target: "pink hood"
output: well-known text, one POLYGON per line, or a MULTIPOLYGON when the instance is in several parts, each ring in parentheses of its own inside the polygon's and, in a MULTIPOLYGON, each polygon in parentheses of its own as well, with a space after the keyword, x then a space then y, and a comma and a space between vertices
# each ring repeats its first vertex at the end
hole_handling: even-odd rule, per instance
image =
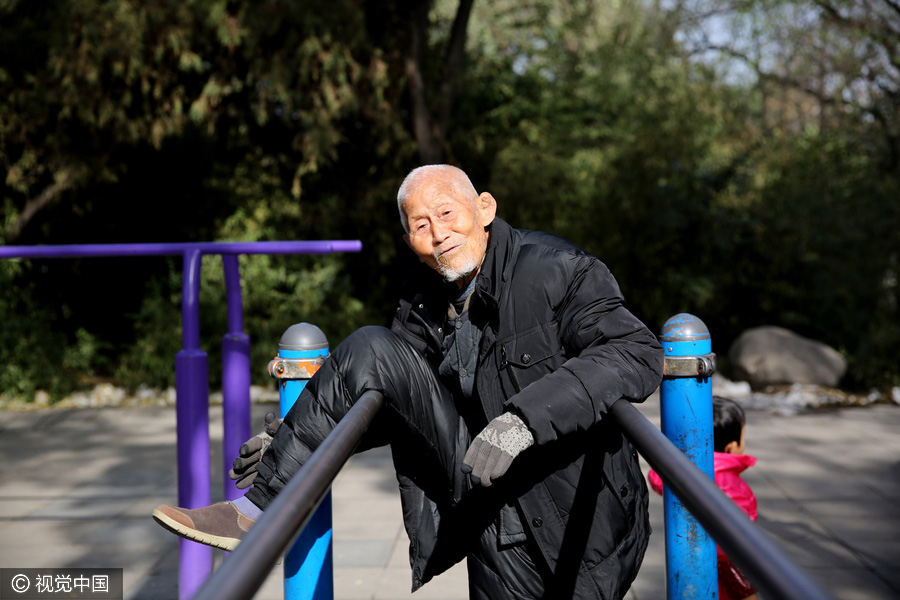
MULTIPOLYGON (((749 516, 751 520, 756 521, 758 516, 756 498, 748 484, 739 475, 748 468, 756 464, 757 458, 744 454, 731 454, 714 452, 714 467, 716 484, 749 516)), ((652 489, 662 495, 662 480, 656 472, 652 470, 648 474, 648 480, 652 489)))
POLYGON ((756 464, 757 458, 746 454, 740 455, 714 452, 715 478, 717 484, 753 521, 757 521, 757 502, 754 494, 749 486, 740 476, 743 471, 756 464))

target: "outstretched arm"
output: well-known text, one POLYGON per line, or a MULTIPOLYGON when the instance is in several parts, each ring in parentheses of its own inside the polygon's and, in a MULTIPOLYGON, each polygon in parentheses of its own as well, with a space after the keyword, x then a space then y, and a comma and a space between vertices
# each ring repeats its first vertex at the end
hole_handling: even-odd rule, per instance
POLYGON ((657 388, 662 378, 663 366, 662 348, 653 333, 625 307, 616 281, 603 263, 590 255, 572 256, 574 277, 570 281, 557 311, 560 340, 570 358, 561 367, 533 382, 508 400, 506 408, 521 416, 534 436, 536 444, 543 444, 573 432, 586 430, 604 418, 612 404, 623 398, 633 402, 641 402, 657 388))

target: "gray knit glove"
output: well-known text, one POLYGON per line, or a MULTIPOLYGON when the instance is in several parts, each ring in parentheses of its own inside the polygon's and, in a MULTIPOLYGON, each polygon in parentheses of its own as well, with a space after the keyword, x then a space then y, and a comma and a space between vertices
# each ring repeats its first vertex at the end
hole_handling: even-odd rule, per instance
POLYGON ((534 438, 521 418, 509 411, 495 418, 479 433, 470 446, 463 460, 462 471, 471 474, 478 479, 481 485, 487 487, 495 480, 505 474, 515 457, 534 443, 534 438))
POLYGON ((264 431, 244 443, 239 450, 239 457, 234 460, 233 467, 229 472, 230 479, 237 480, 236 487, 242 489, 250 487, 258 474, 257 466, 263 454, 271 443, 276 432, 284 420, 276 418, 275 412, 268 412, 265 416, 265 422, 264 431))

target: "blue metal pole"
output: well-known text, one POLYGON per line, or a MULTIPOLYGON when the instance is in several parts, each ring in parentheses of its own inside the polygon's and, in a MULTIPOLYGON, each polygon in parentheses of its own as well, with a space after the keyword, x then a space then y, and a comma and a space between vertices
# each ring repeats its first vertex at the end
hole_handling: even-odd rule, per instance
MULTIPOLYGON (((705 323, 690 314, 681 313, 669 319, 664 326, 660 339, 665 351, 665 370, 661 388, 661 428, 664 435, 710 478, 714 480, 712 393, 711 377, 715 369, 715 356, 711 351, 711 337, 705 323)), ((664 496, 667 579, 667 596, 668 600, 695 599, 718 599, 716 546, 714 541, 674 494, 665 485, 664 496)))
MULTIPOLYGON (((286 555, 284 562, 284 591, 286 600, 333 600, 332 504, 330 490, 286 555)), ((269 373, 280 381, 280 407, 282 418, 286 415, 329 352, 327 339, 318 327, 307 323, 299 323, 288 328, 280 339, 278 356, 269 363, 269 373)))
MULTIPOLYGON (((202 256, 198 249, 184 252, 183 261, 182 321, 183 348, 175 357, 178 494, 179 507, 196 508, 210 504, 210 491, 208 359, 206 352, 200 349, 199 318, 199 299, 202 256)), ((187 600, 197 592, 212 570, 212 548, 184 539, 179 540, 179 598, 187 600)))

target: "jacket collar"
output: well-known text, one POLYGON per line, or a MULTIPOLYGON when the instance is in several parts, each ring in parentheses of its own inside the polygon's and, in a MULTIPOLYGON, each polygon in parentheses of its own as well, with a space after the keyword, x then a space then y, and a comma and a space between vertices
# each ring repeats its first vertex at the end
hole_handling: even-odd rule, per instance
POLYGON ((503 283, 509 279, 518 249, 515 243, 515 233, 512 227, 500 218, 495 218, 489 228, 490 234, 485 256, 477 280, 477 288, 480 298, 492 312, 497 312, 503 283))

